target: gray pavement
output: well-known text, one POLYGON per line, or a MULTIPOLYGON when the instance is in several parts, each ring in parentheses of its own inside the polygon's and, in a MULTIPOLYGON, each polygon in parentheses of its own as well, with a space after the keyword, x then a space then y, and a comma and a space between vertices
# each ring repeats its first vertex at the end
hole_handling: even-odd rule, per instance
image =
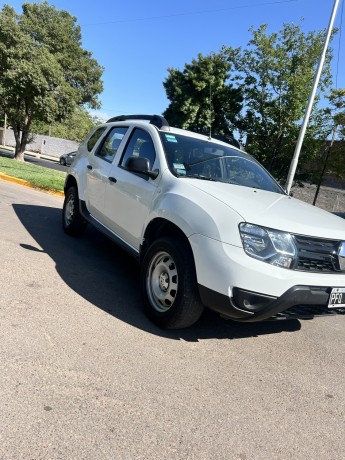
POLYGON ((62 198, 0 181, 0 459, 104 459, 109 460, 164 459, 234 459, 238 460, 309 459, 337 460, 345 458, 345 346, 345 315, 318 318, 308 321, 286 321, 245 324, 228 322, 208 312, 197 325, 185 331, 167 332, 154 327, 142 313, 138 284, 138 267, 132 259, 91 228, 79 240, 63 235, 61 227, 62 198))

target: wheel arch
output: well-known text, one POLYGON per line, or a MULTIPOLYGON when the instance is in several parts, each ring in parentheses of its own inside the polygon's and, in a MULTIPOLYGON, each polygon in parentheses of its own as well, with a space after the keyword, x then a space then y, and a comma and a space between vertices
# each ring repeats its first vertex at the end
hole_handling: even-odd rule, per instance
POLYGON ((146 230, 144 243, 140 254, 141 260, 141 267, 140 271, 141 285, 144 301, 144 309, 151 320, 160 327, 171 329, 178 329, 191 326, 199 319, 204 309, 200 296, 193 251, 187 236, 177 225, 163 218, 156 218, 151 221, 146 230))
POLYGON ((171 236, 175 236, 181 238, 186 241, 189 247, 195 264, 194 258, 193 251, 188 238, 181 228, 172 222, 161 217, 157 217, 150 222, 147 227, 144 234, 143 241, 140 251, 140 261, 143 258, 147 250, 152 243, 161 237, 171 236))
POLYGON ((75 186, 78 190, 78 186, 76 178, 72 175, 68 175, 66 178, 64 186, 64 194, 71 186, 75 186))

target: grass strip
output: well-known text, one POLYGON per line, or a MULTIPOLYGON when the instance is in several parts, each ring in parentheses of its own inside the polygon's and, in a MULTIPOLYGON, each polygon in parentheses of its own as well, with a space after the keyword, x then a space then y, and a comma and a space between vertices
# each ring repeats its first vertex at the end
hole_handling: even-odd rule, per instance
POLYGON ((9 176, 27 181, 29 183, 34 187, 40 189, 55 192, 62 192, 66 175, 65 172, 55 170, 24 162, 19 162, 8 158, 0 157, 0 172, 9 176))

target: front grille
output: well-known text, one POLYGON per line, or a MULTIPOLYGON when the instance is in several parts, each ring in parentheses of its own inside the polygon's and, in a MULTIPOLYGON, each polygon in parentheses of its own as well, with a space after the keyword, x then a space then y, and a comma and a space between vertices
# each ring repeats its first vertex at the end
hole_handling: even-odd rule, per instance
POLYGON ((319 261, 307 258, 299 258, 298 262, 297 267, 298 270, 311 271, 318 271, 323 272, 321 271, 330 272, 335 271, 332 262, 323 260, 324 261, 319 261))
POLYGON ((327 240, 298 235, 294 235, 294 238, 297 250, 297 259, 292 269, 310 272, 318 272, 329 273, 340 272, 340 268, 338 256, 338 253, 341 242, 337 240, 327 240))

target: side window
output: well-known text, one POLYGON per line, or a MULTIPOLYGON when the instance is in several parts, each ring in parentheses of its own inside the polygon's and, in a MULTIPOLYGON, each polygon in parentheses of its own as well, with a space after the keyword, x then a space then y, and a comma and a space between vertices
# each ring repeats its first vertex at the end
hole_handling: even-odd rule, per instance
POLYGON ((101 127, 95 131, 89 139, 87 143, 87 148, 90 153, 92 149, 93 149, 99 139, 103 133, 105 131, 106 127, 101 127))
POLYGON ((127 159, 132 156, 137 156, 147 158, 149 161, 151 170, 155 160, 156 155, 153 143, 150 135, 146 131, 136 128, 132 133, 130 140, 127 146, 121 161, 121 166, 125 167, 127 159))
POLYGON ((114 158, 122 140, 128 128, 126 127, 115 127, 109 131, 101 145, 98 149, 95 154, 100 157, 109 162, 112 162, 114 158))

